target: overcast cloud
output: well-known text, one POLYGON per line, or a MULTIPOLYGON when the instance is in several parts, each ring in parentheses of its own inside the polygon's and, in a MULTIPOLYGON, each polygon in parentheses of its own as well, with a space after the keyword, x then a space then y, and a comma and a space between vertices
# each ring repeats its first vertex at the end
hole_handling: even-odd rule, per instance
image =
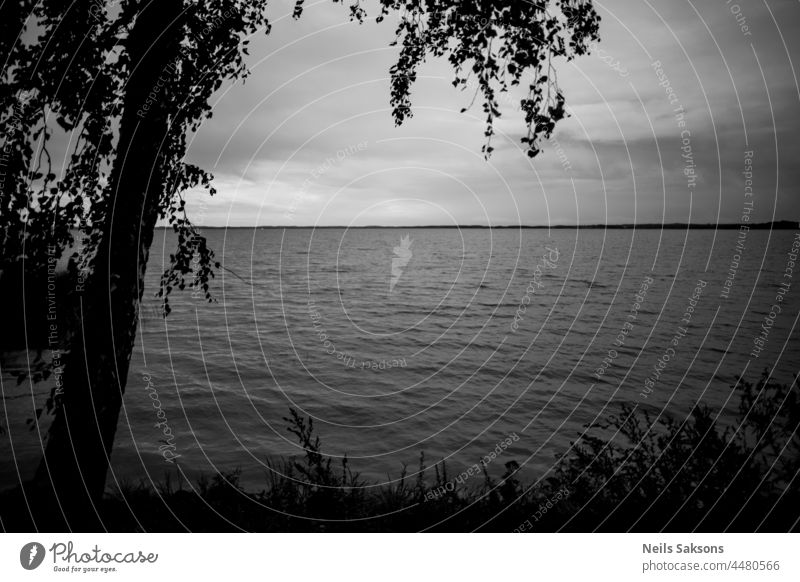
POLYGON ((219 193, 213 200, 201 194, 191 197, 190 212, 203 225, 288 225, 567 224, 653 222, 737 222, 742 215, 744 151, 754 151, 755 219, 800 219, 798 171, 798 86, 791 59, 798 54, 800 6, 793 0, 763 2, 613 1, 595 2, 602 17, 600 51, 557 67, 572 117, 562 122, 542 155, 531 162, 519 147, 524 123, 513 107, 519 96, 511 96, 505 105, 491 161, 482 158, 483 128, 480 106, 464 114, 458 112, 471 101, 471 93, 455 91, 447 63, 428 62, 413 92, 415 116, 399 129, 394 126, 388 105, 388 71, 396 55, 392 23, 358 25, 348 22, 346 9, 327 0, 308 4, 301 21, 289 19, 291 3, 286 0, 272 5, 273 33, 253 39, 250 63, 253 73, 246 83, 230 85, 218 94, 213 116, 193 139, 189 158, 214 172, 219 193), (683 109, 697 175, 696 187, 689 188, 674 109, 653 65, 658 60, 683 109))

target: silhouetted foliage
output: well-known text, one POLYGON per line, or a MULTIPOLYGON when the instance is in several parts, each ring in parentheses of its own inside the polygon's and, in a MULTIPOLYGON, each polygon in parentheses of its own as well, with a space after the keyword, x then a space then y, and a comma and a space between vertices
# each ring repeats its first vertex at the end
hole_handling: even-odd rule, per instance
POLYGON ((685 419, 673 418, 662 412, 655 420, 649 411, 622 404, 619 413, 592 426, 560 461, 547 489, 552 491, 565 484, 576 492, 553 514, 549 514, 546 527, 583 531, 596 529, 618 531, 622 530, 721 531, 754 531, 765 528, 785 531, 797 526, 800 503, 797 476, 800 469, 800 438, 796 432, 800 422, 800 393, 796 379, 789 386, 774 382, 766 369, 757 383, 739 379, 733 396, 738 396, 738 416, 726 423, 724 411, 713 411, 706 405, 698 404, 685 419))
MULTIPOLYGON (((175 485, 168 477, 161 486, 126 484, 104 501, 103 524, 113 531, 476 531, 726 531, 797 531, 800 518, 800 492, 797 481, 799 445, 797 434, 800 395, 796 379, 791 385, 776 384, 766 372, 757 382, 740 381, 735 388, 740 418, 724 427, 707 407, 698 407, 687 419, 653 418, 650 413, 624 404, 608 419, 587 427, 567 453, 558 457, 552 476, 527 486, 519 482, 519 463, 509 460, 499 480, 493 479, 485 466, 481 484, 450 479, 444 461, 428 468, 423 454, 413 476, 404 466, 399 477, 381 484, 367 482, 351 471, 345 457, 338 470, 325 454, 311 422, 293 411, 287 421, 305 456, 269 462, 264 491, 246 492, 240 484, 240 471, 221 473, 192 485, 186 478, 175 485)), ((25 530, 25 516, 11 514, 11 510, 24 511, 25 504, 4 502, 0 517, 7 528, 25 530)))

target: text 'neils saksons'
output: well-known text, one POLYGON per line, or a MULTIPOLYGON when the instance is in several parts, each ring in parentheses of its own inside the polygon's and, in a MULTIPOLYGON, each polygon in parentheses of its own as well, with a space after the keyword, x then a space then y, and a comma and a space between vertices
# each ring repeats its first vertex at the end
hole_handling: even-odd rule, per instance
POLYGON ((700 545, 690 544, 686 545, 678 544, 673 548, 673 546, 665 543, 657 544, 643 544, 643 553, 717 553, 721 554, 724 553, 724 547, 713 545, 700 545))

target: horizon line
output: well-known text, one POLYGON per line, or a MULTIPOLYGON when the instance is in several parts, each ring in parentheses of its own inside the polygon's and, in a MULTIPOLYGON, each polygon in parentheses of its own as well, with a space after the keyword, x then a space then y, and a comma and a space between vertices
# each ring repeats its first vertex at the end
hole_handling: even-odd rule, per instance
MULTIPOLYGON (((512 229, 637 229, 733 229, 747 226, 751 229, 789 229, 800 228, 800 221, 781 220, 777 221, 746 223, 684 223, 680 222, 666 223, 622 223, 604 224, 598 223, 582 225, 568 224, 540 225, 481 225, 477 224, 447 225, 362 225, 355 226, 339 225, 239 225, 235 226, 201 225, 194 225, 199 229, 403 229, 512 229)), ((158 225, 157 229, 171 229, 171 225, 158 225)))

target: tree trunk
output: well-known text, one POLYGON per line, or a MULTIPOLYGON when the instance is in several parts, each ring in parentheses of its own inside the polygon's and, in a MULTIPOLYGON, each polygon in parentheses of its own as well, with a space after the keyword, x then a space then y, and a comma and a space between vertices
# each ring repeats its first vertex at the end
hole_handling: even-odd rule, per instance
POLYGON ((125 46, 131 72, 126 86, 115 163, 111 176, 109 209, 90 282, 81 299, 82 318, 63 362, 60 393, 57 397, 55 417, 48 434, 45 452, 34 482, 38 499, 47 499, 44 508, 54 529, 104 530, 99 512, 137 328, 139 303, 143 293, 145 271, 164 188, 164 164, 162 151, 169 122, 169 105, 158 97, 164 97, 164 89, 148 102, 148 95, 175 71, 166 68, 178 59, 183 28, 179 21, 182 11, 182 0, 162 0, 148 4, 137 17, 125 46))

